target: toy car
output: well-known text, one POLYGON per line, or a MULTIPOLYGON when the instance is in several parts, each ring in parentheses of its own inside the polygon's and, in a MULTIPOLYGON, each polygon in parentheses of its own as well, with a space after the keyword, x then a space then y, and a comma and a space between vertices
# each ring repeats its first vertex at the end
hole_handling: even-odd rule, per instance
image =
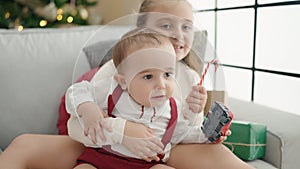
POLYGON ((216 143, 220 142, 220 137, 225 135, 225 132, 230 128, 232 119, 233 119, 233 113, 225 106, 219 102, 214 102, 211 107, 211 108, 203 122, 202 129, 202 130, 210 142, 216 143))

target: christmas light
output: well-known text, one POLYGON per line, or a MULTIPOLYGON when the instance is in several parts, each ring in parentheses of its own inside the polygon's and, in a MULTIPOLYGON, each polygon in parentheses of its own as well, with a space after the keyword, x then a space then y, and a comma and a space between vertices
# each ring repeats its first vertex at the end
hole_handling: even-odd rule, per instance
POLYGON ((17 30, 20 32, 24 30, 22 29, 24 29, 22 25, 21 25, 17 27, 17 30))
POLYGON ((47 25, 47 21, 45 20, 41 20, 39 24, 41 27, 45 27, 47 25))
POLYGON ((67 19, 68 24, 69 23, 72 23, 73 21, 73 17, 71 16, 70 15, 67 19))
POLYGON ((57 11, 57 15, 62 15, 63 13, 63 11, 60 7, 57 11))
POLYGON ((13 28, 17 30, 19 26, 21 31, 26 28, 43 27, 43 28, 50 27, 58 27, 62 25, 70 23, 76 25, 86 25, 95 24, 99 23, 99 17, 95 14, 90 14, 88 10, 91 7, 96 5, 99 0, 36 0, 28 0, 2 1, 0 0, 0 28, 13 28), (45 21, 41 21, 42 18, 45 21))
POLYGON ((10 12, 6 12, 4 17, 6 18, 4 19, 8 19, 10 16, 10 12))
POLYGON ((59 22, 60 21, 63 19, 63 15, 59 14, 59 16, 58 14, 56 18, 59 22))

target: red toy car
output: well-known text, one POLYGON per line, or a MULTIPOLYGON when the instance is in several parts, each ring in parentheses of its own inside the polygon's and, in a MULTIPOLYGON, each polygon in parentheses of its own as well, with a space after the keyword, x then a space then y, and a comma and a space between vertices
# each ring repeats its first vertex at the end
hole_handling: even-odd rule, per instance
POLYGON ((210 142, 217 143, 221 141, 220 138, 220 137, 225 135, 226 131, 230 129, 232 118, 233 120, 233 113, 225 106, 219 102, 214 102, 211 107, 211 108, 203 122, 202 130, 210 142))

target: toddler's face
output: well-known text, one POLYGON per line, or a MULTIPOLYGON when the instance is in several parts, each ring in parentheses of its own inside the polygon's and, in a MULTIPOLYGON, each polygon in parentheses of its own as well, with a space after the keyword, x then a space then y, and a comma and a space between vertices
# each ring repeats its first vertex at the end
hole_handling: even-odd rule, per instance
POLYGON ((128 89, 128 91, 131 97, 138 103, 147 107, 156 107, 161 106, 161 104, 165 103, 165 101, 171 97, 174 89, 175 83, 174 73, 174 69, 170 68, 162 69, 158 69, 154 68, 152 69, 146 69, 143 71, 138 73, 132 80, 128 89))
POLYGON ((159 106, 172 96, 174 89, 176 85, 175 76, 175 69, 176 61, 175 52, 171 44, 167 44, 169 45, 164 45, 158 48, 148 48, 137 51, 132 54, 126 58, 125 62, 126 66, 124 73, 125 78, 127 86, 127 90, 130 96, 138 103, 147 107, 155 107, 159 106))
POLYGON ((193 20, 193 15, 191 7, 185 2, 165 1, 167 2, 163 2, 156 7, 149 13, 147 15, 146 26, 162 33, 168 36, 172 37, 172 43, 176 53, 177 60, 181 60, 189 53, 193 40, 194 31, 193 20))

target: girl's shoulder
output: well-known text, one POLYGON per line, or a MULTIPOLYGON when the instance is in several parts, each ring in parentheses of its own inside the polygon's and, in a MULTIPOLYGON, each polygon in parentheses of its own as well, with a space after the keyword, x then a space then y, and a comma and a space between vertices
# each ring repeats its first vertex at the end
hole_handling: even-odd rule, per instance
POLYGON ((182 76, 188 76, 193 79, 196 78, 196 79, 200 78, 200 77, 199 73, 198 73, 187 65, 186 63, 179 61, 176 66, 177 66, 176 68, 177 72, 176 70, 176 75, 180 76, 184 75, 182 76))

